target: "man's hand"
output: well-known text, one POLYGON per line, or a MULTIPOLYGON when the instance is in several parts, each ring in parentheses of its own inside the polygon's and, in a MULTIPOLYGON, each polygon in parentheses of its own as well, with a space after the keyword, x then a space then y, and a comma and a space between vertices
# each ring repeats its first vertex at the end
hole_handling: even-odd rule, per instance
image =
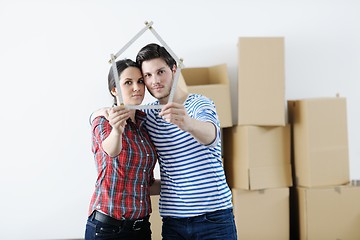
POLYGON ((164 120, 170 123, 177 125, 180 129, 189 133, 201 144, 208 145, 212 143, 216 138, 217 134, 216 127, 211 122, 207 122, 199 120, 192 118, 188 115, 186 110, 183 104, 172 102, 165 105, 162 109, 159 115, 163 117, 164 120))
POLYGON ((92 122, 96 117, 100 116, 104 116, 107 120, 108 119, 109 111, 112 108, 106 107, 105 108, 101 108, 97 110, 90 115, 90 117, 89 122, 90 120, 90 126, 92 122))
POLYGON ((190 126, 191 119, 188 115, 183 104, 175 103, 176 102, 173 102, 169 103, 164 106, 159 114, 163 119, 169 123, 175 124, 176 125, 181 129, 184 131, 190 131, 191 129, 190 130, 191 124, 190 126))

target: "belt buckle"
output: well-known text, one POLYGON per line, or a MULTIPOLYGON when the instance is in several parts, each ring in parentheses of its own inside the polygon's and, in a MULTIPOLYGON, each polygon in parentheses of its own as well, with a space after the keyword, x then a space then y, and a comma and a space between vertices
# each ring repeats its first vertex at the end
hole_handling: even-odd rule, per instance
POLYGON ((139 220, 135 220, 133 224, 132 229, 135 231, 141 230, 141 227, 136 227, 136 224, 139 223, 143 222, 145 220, 143 219, 137 219, 139 220))

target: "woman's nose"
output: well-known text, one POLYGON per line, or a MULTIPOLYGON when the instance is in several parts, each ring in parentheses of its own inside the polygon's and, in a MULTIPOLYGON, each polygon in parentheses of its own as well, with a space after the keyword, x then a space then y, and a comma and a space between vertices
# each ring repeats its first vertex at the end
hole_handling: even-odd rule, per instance
POLYGON ((134 92, 139 91, 141 90, 139 89, 141 89, 139 84, 135 83, 133 86, 133 90, 134 92))

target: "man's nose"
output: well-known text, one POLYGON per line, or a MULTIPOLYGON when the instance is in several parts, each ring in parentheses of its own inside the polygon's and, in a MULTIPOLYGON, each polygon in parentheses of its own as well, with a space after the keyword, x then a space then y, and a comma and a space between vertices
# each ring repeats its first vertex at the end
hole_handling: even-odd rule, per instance
POLYGON ((154 76, 153 81, 153 83, 157 84, 161 82, 161 78, 158 76, 154 76))

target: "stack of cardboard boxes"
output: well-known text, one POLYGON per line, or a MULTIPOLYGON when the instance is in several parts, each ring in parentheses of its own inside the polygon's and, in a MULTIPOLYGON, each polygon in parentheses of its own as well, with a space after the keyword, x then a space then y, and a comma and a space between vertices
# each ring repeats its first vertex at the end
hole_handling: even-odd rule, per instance
MULTIPOLYGON (((349 184, 349 167, 346 110, 346 100, 340 97, 291 100, 285 101, 285 54, 284 37, 240 37, 238 44, 239 63, 238 68, 238 123, 233 125, 231 108, 230 85, 225 64, 204 68, 184 68, 179 79, 179 86, 190 93, 198 93, 208 97, 214 101, 219 116, 222 133, 223 158, 226 177, 233 194, 234 215, 239 239, 249 240, 266 239, 283 240, 360 239, 360 185, 358 180, 355 184, 349 184)), ((158 209, 159 196, 152 196, 153 213, 150 218, 154 240, 161 239, 161 220, 158 209)))
POLYGON ((332 97, 328 98, 318 98, 295 100, 288 100, 289 121, 292 127, 293 159, 294 170, 293 174, 295 186, 293 190, 293 215, 294 235, 294 239, 308 240, 329 239, 360 239, 360 187, 355 184, 349 184, 349 169, 347 123, 346 99, 341 97, 332 97))
POLYGON ((159 207, 159 195, 152 195, 151 198, 152 212, 149 220, 151 224, 152 238, 152 240, 162 240, 161 232, 162 230, 162 220, 160 216, 159 207))
POLYGON ((227 181, 232 190, 235 219, 239 239, 264 239, 289 240, 289 188, 292 184, 290 152, 290 128, 286 123, 285 79, 284 62, 284 39, 280 37, 263 38, 259 37, 239 38, 238 47, 239 58, 238 71, 238 124, 230 128, 224 129, 223 145, 224 149, 224 164, 227 181))

